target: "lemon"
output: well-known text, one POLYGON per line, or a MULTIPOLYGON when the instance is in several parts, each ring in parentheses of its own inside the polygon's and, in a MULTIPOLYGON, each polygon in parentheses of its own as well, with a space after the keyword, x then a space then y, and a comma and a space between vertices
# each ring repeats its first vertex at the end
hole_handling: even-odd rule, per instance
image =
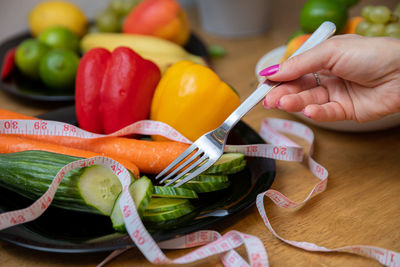
POLYGON ((308 0, 303 6, 301 10, 300 17, 300 24, 302 29, 307 33, 311 33, 315 31, 324 21, 330 21, 334 23, 338 33, 344 27, 347 21, 348 17, 348 11, 347 7, 339 2, 330 0, 308 0))
POLYGON ((44 84, 50 88, 60 91, 67 90, 73 90, 74 86, 76 73, 79 63, 79 59, 78 55, 74 52, 70 50, 62 49, 55 49, 47 53, 40 61, 39 67, 39 71, 40 77, 44 84))
POLYGON ((79 7, 72 3, 65 1, 46 1, 40 3, 33 8, 29 14, 28 20, 31 32, 33 36, 37 36, 44 30, 52 26, 62 26, 67 28, 81 37, 86 33, 87 29, 88 21, 85 15, 79 7))

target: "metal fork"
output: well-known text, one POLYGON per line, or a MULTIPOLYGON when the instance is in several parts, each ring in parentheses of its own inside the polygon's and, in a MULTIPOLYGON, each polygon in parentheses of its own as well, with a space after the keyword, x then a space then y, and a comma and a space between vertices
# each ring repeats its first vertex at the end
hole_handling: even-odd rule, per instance
MULTIPOLYGON (((160 173, 156 177, 157 180, 172 170, 169 174, 160 180, 161 183, 167 180, 166 186, 170 185, 181 178, 183 178, 173 186, 177 187, 187 182, 200 174, 206 170, 220 158, 223 153, 228 134, 241 118, 245 115, 257 104, 264 98, 266 94, 281 83, 273 82, 266 80, 261 82, 255 91, 246 99, 240 105, 218 128, 205 134, 199 138, 188 148, 160 173), (173 179, 170 178, 177 174, 173 179)), ((293 57, 310 49, 333 35, 336 29, 335 24, 328 22, 324 22, 320 26, 307 40, 307 41, 290 56, 293 57)))

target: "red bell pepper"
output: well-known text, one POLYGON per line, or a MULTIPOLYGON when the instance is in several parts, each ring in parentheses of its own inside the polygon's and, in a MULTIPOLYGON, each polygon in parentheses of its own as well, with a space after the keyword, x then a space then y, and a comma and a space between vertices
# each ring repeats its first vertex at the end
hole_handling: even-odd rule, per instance
POLYGON ((153 95, 161 76, 160 71, 156 64, 151 61, 144 59, 130 48, 124 47, 118 47, 112 53, 103 48, 94 48, 85 53, 81 60, 77 71, 75 95, 76 111, 79 126, 84 129, 91 132, 108 134, 116 131, 134 122, 148 118, 150 110, 153 95))
POLYGON ((6 52, 3 62, 1 72, 1 79, 3 79, 3 80, 9 76, 11 74, 15 67, 15 59, 16 49, 18 48, 14 47, 16 48, 12 48, 6 52))

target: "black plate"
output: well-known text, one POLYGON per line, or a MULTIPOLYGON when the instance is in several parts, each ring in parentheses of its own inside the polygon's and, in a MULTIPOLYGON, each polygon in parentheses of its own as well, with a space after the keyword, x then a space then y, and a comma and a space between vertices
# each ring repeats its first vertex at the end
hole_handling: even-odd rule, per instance
MULTIPOLYGON (((63 92, 55 93, 51 90, 47 89, 43 83, 39 81, 33 81, 23 75, 16 69, 12 73, 9 78, 8 76, 4 81, 0 79, 0 88, 6 92, 23 100, 33 101, 41 103, 45 102, 58 103, 69 103, 74 101, 74 92, 63 92)), ((24 40, 32 37, 29 32, 24 32, 4 41, 0 45, 0 64, 2 64, 6 53, 12 48, 16 47, 24 40)), ((208 52, 205 44, 195 35, 191 34, 189 41, 184 48, 190 53, 201 56, 208 60, 208 52)))
MULTIPOLYGON (((40 218, 32 222, 7 229, 0 232, 0 239, 25 247, 45 251, 69 253, 75 253, 107 251, 134 245, 128 235, 115 235, 108 217, 88 214, 54 208, 49 208, 40 218)), ((226 220, 251 206, 255 203, 257 194, 266 190, 271 186, 275 176, 275 161, 270 159, 247 157, 247 166, 245 170, 230 177, 232 185, 228 188, 214 193, 209 193, 205 196, 201 196, 197 204, 198 208, 195 212, 178 221, 173 225, 166 225, 167 230, 157 230, 148 225, 154 239, 160 241, 190 233, 197 230, 212 228, 212 225, 222 220, 226 220), (225 210, 226 215, 219 217, 205 216, 206 214, 216 210, 225 210)), ((230 134, 228 144, 250 144, 263 143, 261 137, 253 130, 243 122, 239 122, 230 134)), ((0 210, 11 210, 28 206, 32 202, 4 189, 0 189, 0 210)), ((68 107, 45 114, 40 118, 67 122, 76 125, 74 107, 68 107)))

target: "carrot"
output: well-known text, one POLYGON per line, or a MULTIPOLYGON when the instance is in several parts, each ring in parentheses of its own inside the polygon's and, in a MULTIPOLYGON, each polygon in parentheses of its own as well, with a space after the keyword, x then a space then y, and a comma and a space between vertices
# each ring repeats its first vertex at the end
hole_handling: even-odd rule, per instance
MULTIPOLYGON (((122 158, 133 163, 138 167, 140 171, 149 174, 158 174, 185 150, 188 146, 187 144, 171 141, 149 141, 126 138, 127 137, 109 137, 93 139, 88 139, 75 137, 59 136, 30 135, 26 137, 44 142, 56 144, 73 148, 96 152, 105 156, 122 158)), ((36 118, 0 109, 0 119, 38 119, 36 118)))
MULTIPOLYGON (((84 158, 88 158, 96 156, 101 156, 100 154, 90 151, 72 148, 60 145, 35 140, 21 136, 13 135, 0 135, 0 153, 10 153, 23 151, 30 150, 38 150, 52 152, 57 153, 84 158)), ((111 157, 127 168, 138 178, 139 176, 139 170, 137 166, 131 162, 117 157, 111 157)))
POLYGON ((188 146, 187 144, 170 141, 149 141, 133 139, 122 137, 108 137, 92 139, 87 139, 75 137, 57 136, 38 136, 27 136, 37 140, 41 140, 46 142, 59 144, 70 147, 96 152, 105 155, 119 157, 130 161, 137 165, 141 172, 149 174, 156 174, 160 172, 185 150, 188 146))
POLYGON ((15 112, 3 109, 0 108, 0 119, 25 119, 36 120, 39 119, 31 116, 25 115, 15 112))

